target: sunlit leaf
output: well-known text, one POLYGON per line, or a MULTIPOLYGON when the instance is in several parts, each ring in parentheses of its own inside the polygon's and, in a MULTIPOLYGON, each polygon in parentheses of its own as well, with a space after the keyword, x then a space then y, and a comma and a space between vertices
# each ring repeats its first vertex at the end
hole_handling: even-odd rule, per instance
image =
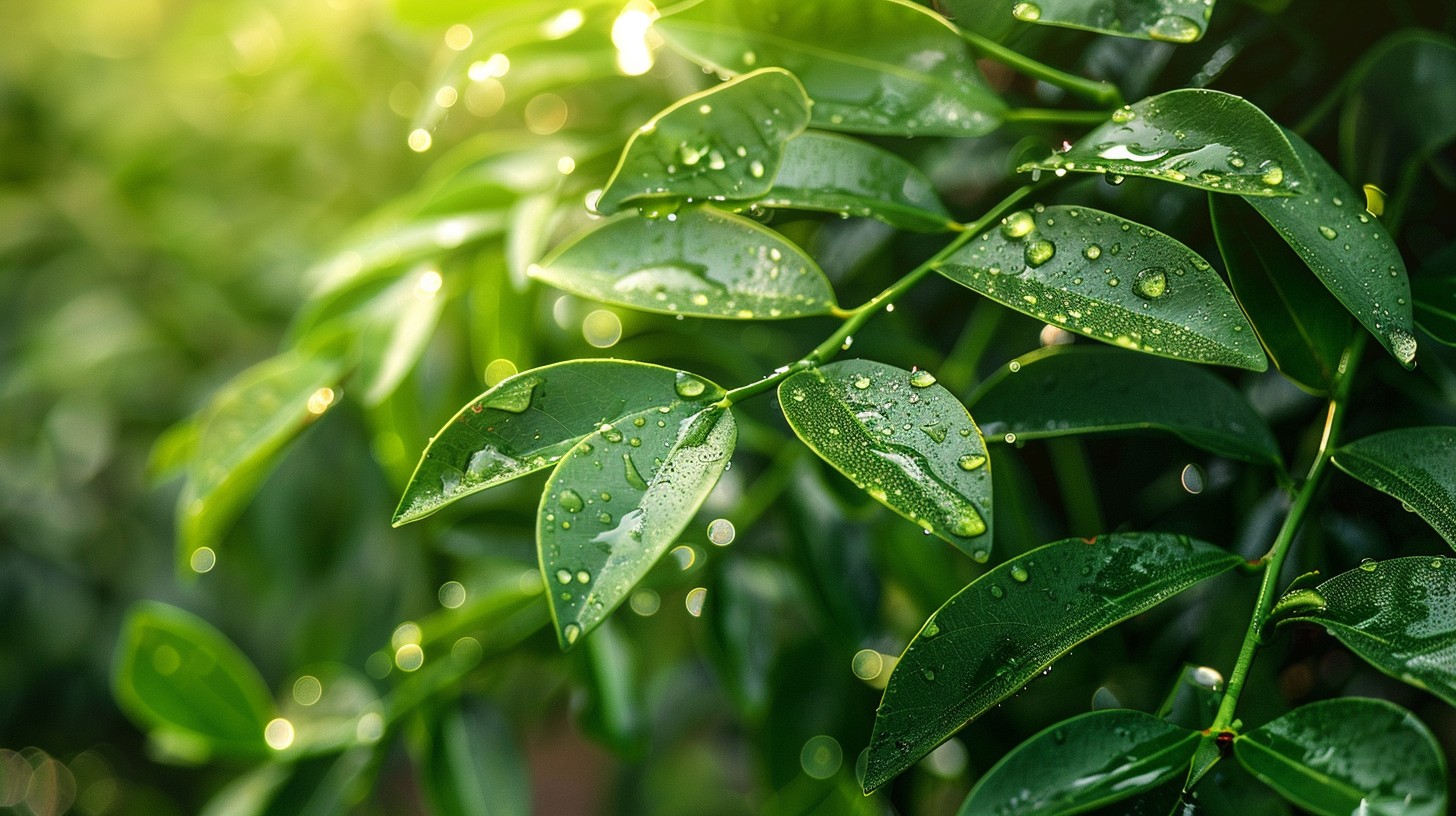
POLYGON ((1092 0, 1025 0, 1012 6, 1012 14, 1022 21, 1088 30, 1108 34, 1177 43, 1195 42, 1203 36, 1213 8, 1212 0, 1092 0))
POLYGON ((1201 734, 1139 711, 1112 709, 1090 712, 1053 725, 1021 743, 981 777, 959 809, 962 816, 996 813, 1014 813, 1026 816, 1048 816, 1077 813, 1131 797, 1187 772, 1188 764, 1196 750, 1201 734))
POLYGON ((444 816, 530 816, 530 780, 523 758, 513 739, 511 724, 498 710, 478 699, 466 699, 449 709, 431 731, 430 749, 421 778, 432 812, 444 816))
POLYGON ((1152 229, 1097 210, 1072 206, 1051 206, 1019 211, 1004 218, 999 229, 987 231, 938 265, 939 273, 1004 305, 1094 339, 1165 357, 1263 370, 1267 364, 1257 339, 1228 290, 1208 263, 1177 240, 1152 229))
POLYGON ((1069 150, 1018 168, 1022 171, 1031 170, 1094 172, 1118 176, 1145 176, 1212 191, 1262 197, 1290 196, 1298 193, 1296 187, 1305 177, 1304 168, 1284 132, 1266 114, 1244 99, 1226 93, 1202 89, 1181 89, 1153 96, 1114 112, 1110 120, 1077 141, 1069 150))
POLYGON ((782 382, 778 391, 780 405, 794 432, 819 455, 882 504, 983 562, 989 558, 991 506, 990 466, 981 434, 962 404, 927 371, 912 372, 867 360, 852 360, 798 372, 782 382))
POLYGON ((506 211, 502 210, 453 214, 441 217, 388 222, 370 229, 347 248, 311 269, 307 275, 315 284, 314 297, 321 297, 368 276, 400 266, 435 258, 503 232, 508 223, 506 211))
POLYGON ((869 751, 865 790, 874 790, 919 760, 956 731, 1022 687, 1077 644, 1199 582, 1237 566, 1243 559, 1206 543, 1163 533, 1118 533, 1091 540, 1071 539, 1034 549, 989 571, 966 587, 932 615, 907 648, 892 674, 876 719, 869 751))
POLYGON ((707 207, 691 206, 655 219, 624 214, 605 220, 570 239, 530 270, 532 276, 566 291, 600 301, 653 312, 733 319, 776 319, 828 313, 837 306, 828 280, 811 258, 791 242, 751 220, 707 207))
POLYGON ((1300 808, 1321 816, 1349 816, 1353 814, 1400 814, 1404 816, 1441 816, 1446 813, 1447 785, 1444 756, 1429 729, 1410 712, 1387 701, 1361 698, 1340 698, 1307 704, 1236 738, 1233 751, 1241 764, 1300 808))
POLYGON ((1351 86, 1340 116, 1342 166, 1358 181, 1369 181, 1393 190, 1407 161, 1425 161, 1431 154, 1456 138, 1456 111, 1443 91, 1456 85, 1456 44, 1448 37, 1431 31, 1408 29, 1388 36, 1368 52, 1351 72, 1351 86))
POLYGON ((906 135, 980 136, 994 130, 1006 106, 988 87, 976 66, 973 56, 954 28, 933 12, 903 0, 841 0, 830 13, 817 6, 785 0, 706 0, 685 6, 654 24, 670 46, 696 62, 725 73, 740 73, 758 66, 781 66, 801 79, 814 103, 811 119, 816 127, 854 132, 906 135))
POLYGON ((373 744, 373 728, 383 729, 382 707, 372 683, 368 679, 346 666, 335 664, 326 664, 312 667, 294 677, 279 696, 278 715, 290 722, 293 730, 293 739, 287 750, 290 756, 332 753, 356 746, 373 744))
POLYGON ((1421 427, 1393 430, 1365 437, 1341 447, 1334 455, 1335 464, 1356 478, 1398 499, 1432 525, 1452 547, 1456 549, 1456 427, 1421 427))

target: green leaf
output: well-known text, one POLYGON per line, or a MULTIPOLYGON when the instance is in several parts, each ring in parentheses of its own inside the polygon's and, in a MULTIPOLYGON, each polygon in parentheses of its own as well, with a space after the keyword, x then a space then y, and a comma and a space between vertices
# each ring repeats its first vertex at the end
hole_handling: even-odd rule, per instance
POLYGON ((1097 210, 1072 206, 1037 207, 1007 215, 999 229, 986 232, 941 262, 937 272, 1004 305, 1094 339, 1166 357, 1262 370, 1268 365, 1256 338, 1227 288, 1208 263, 1177 240, 1149 228, 1097 210))
POLYGON ((1418 274, 1410 278, 1414 302, 1414 318, 1417 325, 1438 342, 1456 347, 1456 242, 1441 249, 1423 263, 1418 274))
POLYGON ((338 752, 355 746, 372 744, 375 740, 365 737, 375 725, 383 729, 383 710, 371 681, 345 666, 337 664, 325 664, 313 667, 295 677, 279 696, 278 715, 292 724, 294 741, 282 753, 291 757, 338 752))
POLYGON ((274 712, 267 687, 247 657, 221 633, 198 617, 177 608, 154 602, 142 602, 133 607, 126 620, 113 666, 112 686, 118 703, 135 722, 168 747, 204 759, 213 755, 260 756, 269 752, 263 733, 274 712))
POLYGON ((777 319, 829 313, 837 308, 832 288, 821 270, 807 254, 780 235, 748 219, 706 207, 691 206, 655 219, 624 214, 602 221, 570 239, 529 271, 531 275, 553 286, 584 297, 651 312, 734 319, 777 319))
POLYGON ((1212 0, 1062 0, 1027 0, 1014 4, 1012 12, 1016 18, 1028 22, 1087 30, 1112 35, 1177 43, 1192 43, 1202 38, 1213 8, 1212 0))
POLYGON ((955 29, 939 15, 904 0, 840 0, 830 14, 818 6, 784 0, 706 0, 688 5, 656 22, 655 27, 671 47, 693 61, 722 73, 737 74, 759 66, 776 65, 787 69, 801 80, 813 100, 812 121, 816 127, 853 132, 901 135, 982 136, 998 127, 1005 105, 988 87, 968 48, 955 29))
POLYGON ((441 217, 391 221, 373 228, 347 248, 311 269, 307 275, 315 284, 314 297, 318 298, 377 273, 408 264, 439 257, 503 232, 508 224, 507 213, 503 210, 462 213, 441 217))
POLYGON ((990 376, 971 401, 989 439, 1013 435, 1017 441, 1081 434, 1155 430, 1171 432, 1192 445, 1217 454, 1246 461, 1277 466, 1282 462, 1277 442, 1263 419, 1236 390, 1212 373, 1196 367, 1113 349, 1083 346, 1055 346, 1031 352, 990 376))
POLYGON ((1319 585, 1313 592, 1324 601, 1323 607, 1289 619, 1320 624, 1358 655, 1384 673, 1429 692, 1456 706, 1456 558, 1416 556, 1364 563, 1319 585))
POLYGON ((612 360, 576 360, 529 370, 503 380, 463 407, 429 442, 393 516, 395 527, 419 519, 465 496, 555 464, 578 441, 601 426, 661 405, 673 396, 675 388, 699 382, 681 372, 647 364, 612 360))
POLYGON ((1430 31, 1406 30, 1393 33, 1371 49, 1351 73, 1352 84, 1340 116, 1342 165, 1353 177, 1393 189, 1408 161, 1424 161, 1456 137, 1456 112, 1444 91, 1456 85, 1456 44, 1448 37, 1430 31))
POLYGON ((768 192, 783 157, 785 142, 802 132, 808 123, 810 102, 802 85, 793 75, 779 68, 765 68, 736 78, 704 92, 688 96, 655 116, 632 135, 617 167, 597 203, 598 211, 611 215, 629 203, 657 199, 736 201, 758 198, 768 192))
POLYGON ((1115 802, 1154 788, 1186 772, 1201 737, 1198 732, 1171 724, 1143 712, 1112 708, 1080 715, 1047 728, 1019 745, 982 776, 959 809, 961 816, 1007 812, 1028 816, 1062 816, 1115 802))
POLYGON ((726 468, 736 440, 736 423, 727 408, 708 404, 709 395, 721 394, 717 387, 694 379, 691 391, 703 398, 681 399, 670 392, 658 394, 656 406, 606 424, 576 445, 559 463, 545 487, 537 519, 538 553, 561 648, 570 648, 615 609, 681 533, 726 468))
POLYGON ((431 730, 430 749, 421 778, 432 812, 444 816, 530 816, 530 780, 523 758, 512 737, 510 724, 500 711, 478 699, 468 699, 451 708, 431 730))
POLYGON ((988 560, 990 549, 991 490, 990 467, 981 433, 962 404, 927 371, 911 372, 872 361, 852 360, 801 371, 784 380, 778 388, 779 403, 794 432, 822 458, 881 503, 981 562, 988 560))
POLYGON ((877 716, 870 744, 865 789, 872 792, 921 758, 960 728, 1018 690, 1078 643, 1159 603, 1194 584, 1242 564, 1242 558, 1203 542, 1164 533, 1117 533, 1090 540, 1070 539, 1037 548, 989 571, 953 597, 932 616, 908 646, 892 674, 877 716))
POLYGON ((1365 437, 1337 449, 1333 460, 1341 469, 1371 486, 1398 499, 1432 525, 1452 547, 1456 549, 1456 427, 1421 427, 1393 430, 1365 437))
POLYGON ((1319 816, 1348 816, 1352 814, 1399 814, 1403 816, 1441 816, 1446 813, 1446 766, 1438 744, 1426 726, 1410 712, 1387 701, 1361 698, 1339 698, 1305 705, 1239 737, 1234 742, 1234 754, 1247 769, 1299 807, 1319 816))
POLYGON ((1308 182, 1294 182, 1290 188, 1303 194, 1293 198, 1247 198, 1250 203, 1264 216, 1341 303, 1407 368, 1413 367, 1416 349, 1409 282, 1403 260, 1382 223, 1363 209, 1363 200, 1314 149, 1295 134, 1287 134, 1308 174, 1308 182))
POLYGON ((853 138, 820 132, 809 131, 788 142, 783 162, 769 192, 755 203, 765 207, 812 210, 851 216, 872 217, 897 228, 921 232, 942 232, 952 228, 955 223, 943 206, 930 180, 913 165, 889 151, 853 138))
POLYGON ((1284 131, 1257 107, 1237 96, 1205 89, 1181 89, 1150 97, 1114 112, 1110 121, 1093 130, 1065 152, 1019 167, 1019 171, 1036 170, 1094 172, 1118 176, 1145 176, 1216 192, 1265 197, 1294 195, 1306 172, 1284 131))
POLYGON ((1341 356, 1353 336, 1350 318, 1330 292, 1309 273, 1300 258, 1243 204, 1233 198, 1209 194, 1209 201, 1213 227, 1234 293, 1253 326, 1258 337, 1279 371, 1298 385, 1318 395, 1330 392, 1341 356))

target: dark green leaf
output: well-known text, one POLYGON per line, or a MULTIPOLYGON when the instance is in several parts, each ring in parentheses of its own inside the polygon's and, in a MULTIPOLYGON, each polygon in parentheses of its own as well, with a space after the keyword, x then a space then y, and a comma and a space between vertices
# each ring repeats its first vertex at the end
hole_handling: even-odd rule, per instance
POLYGON ((978 782, 959 809, 961 816, 1009 812, 1027 816, 1061 816, 1112 803, 1154 788, 1186 772, 1201 735, 1137 710, 1113 709, 1087 713, 1061 722, 1031 737, 1001 759, 978 782))
POLYGON ((807 254, 778 234, 746 218, 705 207, 691 206, 655 219, 622 214, 603 221, 572 238, 531 269, 531 275, 551 285, 588 298, 652 312, 735 319, 777 319, 829 313, 837 307, 832 289, 824 274, 807 254))
POLYGON ((840 0, 830 14, 818 6, 784 0, 706 0, 686 6, 654 24, 671 47, 698 63, 725 73, 740 73, 758 66, 782 66, 801 80, 814 101, 812 121, 816 127, 843 131, 903 135, 981 136, 995 129, 1006 106, 988 87, 966 45, 952 26, 931 11, 903 0, 840 0))
POLYGON ((996 42, 1003 42, 1013 31, 1024 27, 1009 13, 1007 4, 1002 0, 938 0, 935 7, 950 21, 963 31, 970 31, 996 42))
POLYGON ((796 373, 781 383, 778 392, 781 407, 795 433, 819 455, 881 503, 984 563, 990 551, 991 486, 990 469, 982 436, 963 405, 927 371, 912 372, 870 361, 854 359, 796 373))
POLYGON ((510 724, 498 710, 479 700, 462 700, 459 705, 449 710, 432 731, 430 752, 422 773, 422 781, 433 812, 442 816, 527 816, 531 813, 529 776, 525 764, 512 736, 510 724))
POLYGON ((1040 547, 995 568, 970 584, 938 610, 910 643, 890 678, 871 736, 865 790, 875 790, 914 763, 957 730, 1018 690, 1077 644, 1199 582, 1243 563, 1241 558, 1206 543, 1167 533, 1118 533, 1091 540, 1071 539, 1040 547))
POLYGON ((1153 96, 1114 112, 1110 121, 1093 130, 1064 153, 1057 153, 1042 161, 1023 165, 1019 170, 1075 171, 1150 177, 1217 192, 1266 197, 1295 195, 1297 186, 1305 177, 1304 168, 1284 132, 1261 110, 1238 96, 1205 89, 1181 89, 1153 96))
POLYGON ((1079 0, 1023 0, 1012 7, 1013 16, 1024 21, 1094 31, 1113 35, 1178 43, 1191 43, 1202 38, 1213 8, 1212 0, 1079 0))
POLYGON ((1400 500, 1434 527, 1452 547, 1456 549, 1456 427, 1420 427, 1394 430, 1366 437, 1341 447, 1334 455, 1335 464, 1354 477, 1400 500))
POLYGON ((1403 816, 1443 816, 1446 812, 1446 766, 1438 744, 1426 726, 1409 711, 1381 699, 1339 698, 1305 705, 1235 739, 1234 754, 1246 768, 1299 807, 1321 816, 1348 816, 1352 814, 1399 814, 1403 816))
POLYGON ((1438 251, 1423 263, 1418 274, 1411 277, 1411 284, 1414 301, 1414 318, 1418 326, 1437 341, 1446 345, 1456 345, 1456 242, 1438 251))
POLYGON ((1406 30, 1391 35, 1371 49, 1351 73, 1352 83, 1340 119, 1343 166, 1355 178, 1393 189, 1408 161, 1425 161, 1436 150, 1456 139, 1456 108, 1451 105, 1446 90, 1456 86, 1456 45, 1447 37, 1430 31, 1406 30))
POLYGON ((793 75, 779 68, 765 68, 736 78, 704 92, 688 96, 655 116, 632 135, 617 167, 597 203, 598 211, 611 215, 631 203, 659 199, 738 201, 760 197, 768 192, 783 158, 785 142, 803 131, 809 120, 809 100, 802 85, 793 75))

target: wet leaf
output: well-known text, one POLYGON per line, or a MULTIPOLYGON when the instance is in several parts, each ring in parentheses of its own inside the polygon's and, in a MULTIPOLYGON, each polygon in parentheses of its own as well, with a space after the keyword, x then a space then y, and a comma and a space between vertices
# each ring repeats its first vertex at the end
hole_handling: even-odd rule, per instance
POLYGON ((1442 752, 1427 727, 1410 712, 1387 701, 1348 697, 1307 704, 1235 739, 1233 752, 1243 766, 1299 807, 1319 816, 1348 816, 1352 814, 1400 814, 1404 816, 1440 816, 1446 813, 1446 771, 1442 752))
POLYGON ((1150 97, 1114 112, 1111 119, 1076 142, 1068 151, 1019 167, 1020 171, 1035 170, 1090 172, 1124 176, 1144 176, 1217 192, 1263 197, 1289 196, 1298 193, 1296 187, 1305 177, 1305 171, 1285 132, 1257 107, 1237 96, 1205 89, 1181 89, 1150 97))
MULTIPOLYGON (((538 552, 561 648, 568 649, 605 619, 628 595, 685 528, 728 464, 736 439, 736 422, 725 407, 707 405, 705 399, 659 399, 658 405, 603 425, 576 445, 558 464, 543 493, 537 521, 538 552)), ((698 394, 719 393, 717 387, 694 380, 698 394)))
POLYGON ((990 466, 981 434, 962 404, 926 370, 912 372, 870 361, 853 359, 799 372, 781 382, 778 393, 780 405, 794 432, 815 452, 879 502, 984 563, 990 552, 991 487, 990 466))
POLYGON ((1428 691, 1456 706, 1456 558, 1417 556, 1365 562, 1361 566, 1325 581, 1313 591, 1324 600, 1324 606, 1290 619, 1320 624, 1358 655, 1388 675, 1428 691))
POLYGON ((1119 533, 1088 540, 1070 539, 1040 547, 999 566, 974 581, 933 614, 907 648, 893 672, 877 715, 869 750, 865 789, 871 792, 905 770, 970 721, 1018 690, 1077 644, 1199 582, 1240 565, 1243 559, 1206 543, 1163 533, 1119 533))
POLYGON ((1171 724, 1141 711, 1113 709, 1086 713, 1049 727, 1019 745, 982 776, 959 809, 962 816, 1008 812, 1028 816, 1049 816, 1076 813, 1129 798, 1186 773, 1200 738, 1199 732, 1171 724))
POLYGON ((1176 362, 1099 347, 1062 346, 1043 349, 1025 355, 991 376, 971 401, 989 439, 995 440, 1009 434, 1019 441, 1079 434, 1156 430, 1171 432, 1192 445, 1217 454, 1252 462, 1278 466, 1281 460, 1276 439, 1262 418, 1234 388, 1208 371, 1176 362))
POLYGON ((513 739, 512 726, 499 710, 479 698, 465 699, 447 711, 431 732, 430 750, 420 778, 433 812, 444 816, 530 816, 530 780, 523 758, 513 739))
POLYGON ((395 526, 421 519, 447 504, 484 489, 553 465, 584 436, 598 430, 600 426, 676 400, 678 388, 703 388, 697 392, 704 400, 721 398, 721 392, 681 372, 647 364, 612 360, 577 360, 530 370, 507 378, 464 406, 431 440, 404 493, 394 517, 395 526))
POLYGON ((652 312, 733 319, 777 319, 829 313, 836 307, 834 293, 823 273, 808 255, 778 234, 746 218, 705 207, 691 206, 655 219, 622 214, 599 223, 572 238, 531 269, 532 276, 571 293, 609 303, 652 312))
POLYGON ((1393 430, 1362 438, 1337 449, 1333 460, 1341 469, 1371 486, 1398 499, 1432 525, 1452 547, 1456 549, 1456 427, 1421 427, 1393 430))
POLYGON ((968 47, 951 25, 931 11, 903 0, 841 0, 830 15, 813 5, 782 0, 707 0, 686 6, 656 22, 655 27, 671 47, 693 61, 723 73, 736 74, 761 66, 781 66, 800 78, 813 101, 812 120, 815 127, 853 132, 903 135, 980 136, 996 129, 1006 106, 988 87, 968 47))
POLYGON ((1087 30, 1113 35, 1178 43, 1192 43, 1202 38, 1213 8, 1211 0, 1094 0, 1023 0, 1012 7, 1013 17, 1028 22, 1087 30))
POLYGON ((943 275, 1009 307, 1077 333, 1128 348, 1177 359, 1262 370, 1268 365, 1251 328, 1224 284, 1208 263, 1180 242, 1155 230, 1100 211, 1070 205, 1022 210, 1004 218, 1000 228, 988 231, 944 260, 937 269, 943 275))
POLYGON ((611 214, 634 202, 646 207, 651 199, 734 201, 753 199, 768 193, 783 157, 785 142, 803 131, 809 120, 809 100, 801 83, 791 74, 779 68, 766 68, 734 78, 705 92, 688 96, 655 116, 633 134, 596 207, 601 213, 611 214))

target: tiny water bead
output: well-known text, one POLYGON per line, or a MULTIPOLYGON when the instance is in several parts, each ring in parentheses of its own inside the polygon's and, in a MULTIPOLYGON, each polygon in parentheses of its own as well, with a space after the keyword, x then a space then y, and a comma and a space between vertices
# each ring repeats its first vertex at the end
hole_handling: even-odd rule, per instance
POLYGON ((1100 246, 1094 243, 1084 248, 1083 253, 1084 257, 1090 260, 1096 260, 1101 256, 1102 250, 1100 246))
POLYGON ((708 526, 707 533, 709 541, 717 546, 726 546, 732 543, 736 537, 736 530, 732 522, 723 518, 713 520, 708 526))
POLYGON ((1180 483, 1183 489, 1190 494, 1195 495, 1200 494, 1205 489, 1206 481, 1204 471, 1197 464, 1189 463, 1182 470, 1180 474, 1180 483))
POLYGON ((853 656, 851 663, 851 668, 856 677, 865 681, 873 680, 881 674, 884 664, 883 656, 877 651, 872 649, 862 649, 853 656))
POLYGON ((992 596, 997 599, 1003 598, 1005 594, 1004 590, 1000 585, 992 584, 989 591, 992 596))
POLYGON ((695 587, 689 591, 685 599, 685 607, 688 613, 694 617, 700 617, 703 611, 706 599, 707 591, 706 587, 695 587))

